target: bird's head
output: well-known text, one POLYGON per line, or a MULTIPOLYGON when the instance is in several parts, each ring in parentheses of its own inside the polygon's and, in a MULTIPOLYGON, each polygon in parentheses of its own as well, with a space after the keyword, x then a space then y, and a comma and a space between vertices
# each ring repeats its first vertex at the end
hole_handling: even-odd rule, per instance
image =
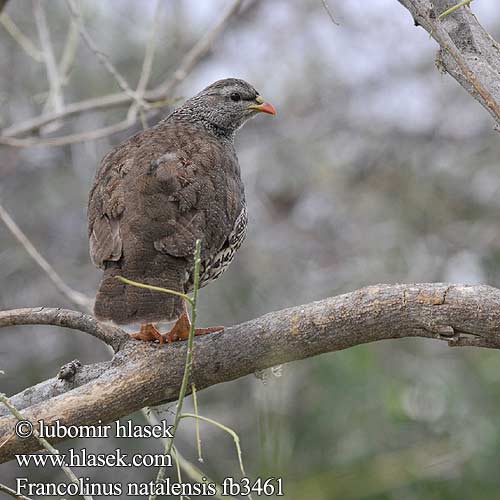
POLYGON ((231 135, 249 119, 261 112, 276 115, 276 110, 272 105, 266 102, 254 88, 243 80, 231 78, 215 82, 190 99, 173 114, 184 115, 192 120, 198 120, 206 124, 222 135, 231 135))

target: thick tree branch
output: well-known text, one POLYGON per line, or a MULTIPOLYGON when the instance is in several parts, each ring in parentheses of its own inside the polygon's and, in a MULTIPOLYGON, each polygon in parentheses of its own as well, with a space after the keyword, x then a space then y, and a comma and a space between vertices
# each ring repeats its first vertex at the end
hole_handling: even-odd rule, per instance
MULTIPOLYGON (((229 381, 275 365, 379 340, 410 337, 421 337, 445 340, 452 346, 468 346, 500 348, 500 290, 484 285, 475 286, 440 284, 411 284, 407 285, 376 285, 343 295, 272 313, 196 340, 192 380, 198 389, 229 381)), ((29 390, 29 399, 25 392, 11 398, 27 417, 35 421, 42 418, 48 425, 58 419, 64 425, 90 425, 102 420, 105 424, 147 406, 177 399, 185 364, 186 344, 181 342, 165 346, 139 342, 120 336, 121 346, 111 362, 84 367, 84 375, 67 384, 67 393, 63 382, 52 379, 29 390)), ((10 460, 14 454, 38 450, 38 442, 30 440, 21 441, 11 433, 16 420, 4 414, 0 419, 0 442, 6 441, 0 449, 0 463, 10 460)), ((93 326, 80 329, 87 331, 97 324, 87 316, 85 320, 93 326)), ((4 319, 3 326, 15 323, 4 319)), ((16 313, 3 313, 17 318, 16 313)), ((71 326, 67 320, 61 326, 71 326)))
POLYGON ((27 308, 4 311, 0 311, 0 327, 24 325, 51 325, 68 328, 81 331, 89 334, 101 340, 112 347, 116 353, 124 342, 128 341, 129 337, 125 332, 109 324, 98 322, 93 316, 79 312, 65 309, 40 307, 38 308, 27 308))
POLYGON ((496 123, 496 127, 500 128, 500 46, 481 25, 469 8, 465 6, 440 19, 439 15, 459 2, 455 0, 397 0, 410 11, 416 23, 424 28, 436 41, 440 46, 436 61, 439 68, 447 72, 461 84, 476 100, 482 104, 493 117, 496 123))

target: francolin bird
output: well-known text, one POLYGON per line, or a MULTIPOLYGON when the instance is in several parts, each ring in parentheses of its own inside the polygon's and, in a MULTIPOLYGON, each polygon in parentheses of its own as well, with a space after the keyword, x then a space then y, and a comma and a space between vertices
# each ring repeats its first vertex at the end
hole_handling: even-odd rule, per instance
MULTIPOLYGON (((100 320, 110 320, 118 324, 141 323, 141 329, 134 337, 141 340, 175 341, 187 338, 191 326, 183 297, 127 285, 116 278, 120 276, 149 285, 162 287, 186 294, 193 290, 195 240, 201 240, 200 288, 220 277, 228 267, 246 235, 247 213, 244 190, 233 141, 236 131, 250 118, 261 112, 276 115, 274 107, 265 101, 253 87, 243 80, 230 78, 215 82, 190 99, 155 126, 138 133, 113 149, 102 160, 89 195, 88 212, 88 229, 92 262, 104 272, 94 306, 95 316, 100 320), (156 327, 155 322, 178 320, 170 331, 162 336, 156 327)), ((218 331, 223 327, 196 329, 197 335, 218 331)))

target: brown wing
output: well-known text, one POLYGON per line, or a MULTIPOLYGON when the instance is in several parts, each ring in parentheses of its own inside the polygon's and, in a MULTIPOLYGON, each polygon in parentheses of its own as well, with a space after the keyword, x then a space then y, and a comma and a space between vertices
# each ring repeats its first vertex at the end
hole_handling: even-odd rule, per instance
POLYGON ((116 151, 112 151, 103 160, 90 193, 88 208, 88 219, 90 254, 93 263, 100 268, 104 268, 104 261, 116 261, 120 259, 122 254, 122 239, 120 233, 120 219, 125 209, 125 200, 123 182, 123 178, 133 166, 133 160, 127 159, 125 155, 117 155, 116 151))
POLYGON ((118 147, 104 158, 90 195, 89 204, 89 235, 92 260, 97 266, 103 267, 105 261, 125 259, 128 267, 133 267, 136 275, 142 266, 146 275, 148 264, 156 260, 155 254, 167 255, 184 261, 184 266, 191 263, 196 239, 202 239, 202 258, 215 253, 220 249, 231 232, 244 200, 238 164, 232 146, 220 143, 217 139, 199 128, 166 122, 135 136, 118 147))
POLYGON ((196 240, 202 240, 202 257, 217 253, 231 232, 244 200, 238 164, 232 148, 224 148, 211 137, 202 135, 197 131, 192 142, 183 143, 181 147, 167 152, 154 161, 149 170, 149 190, 161 193, 158 197, 151 196, 149 219, 153 219, 157 214, 161 213, 160 222, 155 232, 154 247, 158 252, 181 258, 192 259, 196 240))

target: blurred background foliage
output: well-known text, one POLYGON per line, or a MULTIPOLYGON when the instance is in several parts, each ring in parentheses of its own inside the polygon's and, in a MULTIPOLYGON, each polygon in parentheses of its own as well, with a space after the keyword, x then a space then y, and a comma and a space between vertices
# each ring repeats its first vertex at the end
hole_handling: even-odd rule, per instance
MULTIPOLYGON (((234 18, 209 55, 170 97, 187 98, 216 79, 232 76, 246 78, 279 110, 276 119, 255 118, 236 138, 246 188, 250 217, 249 236, 228 273, 201 293, 200 324, 234 324, 282 307, 308 302, 375 283, 443 281, 500 285, 500 204, 499 141, 488 114, 453 80, 434 67, 435 44, 395 0, 329 1, 340 26, 333 25, 320 1, 251 0, 241 14, 234 18)), ((500 486, 500 399, 498 353, 489 350, 451 349, 439 342, 410 339, 362 346, 284 366, 280 377, 268 374, 266 381, 252 376, 205 390, 199 394, 200 413, 233 427, 241 437, 246 468, 251 476, 284 476, 286 499, 452 500, 497 499, 500 486)), ((101 273, 90 264, 86 232, 86 197, 96 168, 103 154, 137 129, 106 138, 62 147, 0 148, 0 195, 2 203, 49 261, 72 287, 93 296, 101 273)), ((61 365, 77 357, 85 364, 109 358, 102 343, 81 333, 39 326, 0 330, 0 389, 10 395, 56 374, 61 365)), ((155 8, 154 1, 80 1, 89 33, 134 87, 138 80, 155 8)), ((162 82, 227 6, 227 0, 168 0, 163 5, 151 86, 162 82)), ((28 57, 2 28, 0 32, 0 127, 6 127, 41 113, 48 89, 44 65, 28 57)), ((0 223, 0 309, 43 305, 73 308, 0 223)), ((81 41, 63 92, 66 103, 120 90, 81 41)), ((214 479, 239 474, 232 439, 207 424, 201 424, 204 463, 199 466, 214 479)), ((81 114, 47 133, 55 135, 92 130, 124 119, 126 108, 81 114)), ((64 1, 43 1, 57 58, 62 53, 70 21, 64 1)), ((127 450, 162 450, 160 443, 144 440, 79 440, 60 447, 85 446, 95 454, 120 446, 127 450)), ((145 469, 123 470, 90 469, 76 472, 97 482, 113 480, 150 481, 154 472, 145 469)), ((20 29, 38 46, 31 1, 10 2, 6 10, 20 29)), ((64 480, 60 470, 21 470, 13 463, 0 466, 0 478, 12 486, 17 475, 44 482, 64 480)), ((494 38, 500 36, 500 16, 496 0, 476 0, 472 7, 494 38)), ((197 461, 193 425, 185 420, 176 444, 188 460, 197 461)))

